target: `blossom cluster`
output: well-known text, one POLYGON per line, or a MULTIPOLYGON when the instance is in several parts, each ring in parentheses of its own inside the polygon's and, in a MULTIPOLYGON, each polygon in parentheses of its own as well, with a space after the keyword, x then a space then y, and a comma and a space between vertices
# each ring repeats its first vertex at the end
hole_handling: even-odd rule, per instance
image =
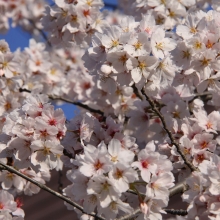
MULTIPOLYGON (((161 209, 166 206, 168 202, 169 193, 168 189, 174 186, 174 177, 171 172, 172 168, 172 163, 168 160, 166 156, 156 152, 156 147, 154 142, 149 142, 144 149, 138 152, 135 142, 135 138, 123 135, 120 124, 116 124, 112 118, 108 117, 105 122, 100 122, 95 118, 87 114, 83 117, 74 118, 67 126, 67 136, 62 140, 66 150, 71 153, 73 159, 65 160, 66 165, 73 168, 67 172, 67 177, 73 184, 64 189, 64 193, 73 200, 81 204, 87 213, 91 213, 97 209, 99 215, 103 215, 108 219, 113 219, 122 212, 131 213, 137 205, 131 195, 126 192, 130 187, 146 195, 145 199, 140 197, 140 203, 148 202, 149 208, 144 214, 146 218, 153 218, 153 216, 161 217, 161 213, 165 212, 161 209), (154 201, 158 201, 157 211, 154 210, 154 201), (138 159, 134 161, 135 153, 138 159), (83 155, 78 153, 83 151, 83 155)), ((68 209, 74 209, 68 205, 68 209)), ((138 202, 137 198, 134 199, 138 202)))
MULTIPOLYGON (((219 105, 220 91, 220 58, 219 53, 220 25, 219 1, 187 0, 178 1, 170 0, 155 0, 119 1, 126 16, 117 11, 113 12, 99 11, 104 5, 101 0, 55 0, 55 5, 46 7, 44 14, 40 9, 34 13, 26 12, 33 3, 23 5, 13 1, 2 1, 4 12, 0 17, 0 21, 4 21, 0 29, 7 29, 7 20, 11 12, 15 23, 27 28, 32 20, 33 27, 48 31, 48 45, 31 39, 28 47, 23 50, 10 51, 9 46, 3 39, 0 43, 0 161, 15 168, 27 176, 43 184, 50 179, 50 169, 62 170, 63 166, 68 167, 67 177, 72 183, 63 190, 64 195, 82 206, 86 214, 77 211, 81 219, 89 219, 92 212, 107 219, 114 219, 129 214, 140 208, 136 219, 155 220, 164 219, 170 196, 170 192, 177 183, 182 181, 188 188, 182 195, 182 199, 189 204, 185 219, 220 219, 219 202, 220 120, 219 105), (80 106, 81 113, 67 121, 61 109, 55 109, 50 100, 66 101, 80 106), (21 11, 20 15, 23 19, 16 20, 16 15, 21 11), (38 23, 41 16, 41 24, 38 23)), ((0 170, 1 189, 0 196, 4 194, 5 201, 0 201, 0 218, 15 219, 22 219, 24 214, 16 216, 14 199, 7 192, 13 191, 15 195, 22 193, 29 195, 38 193, 40 189, 33 184, 6 170, 0 170), (4 202, 11 205, 7 212, 3 207, 4 202)), ((34 6, 41 5, 42 1, 34 1, 34 6)), ((76 209, 72 206, 66 204, 69 210, 76 209)))
POLYGON ((24 212, 21 208, 22 204, 21 200, 18 197, 15 201, 14 198, 14 196, 8 192, 4 190, 0 190, 0 205, 1 209, 0 214, 0 219, 3 220, 24 220, 24 212))
POLYGON ((205 159, 199 166, 200 172, 194 172, 191 177, 187 178, 186 182, 190 188, 182 195, 183 200, 190 204, 187 209, 188 213, 189 219, 220 219, 219 204, 219 194, 220 196, 219 187, 220 182, 219 175, 219 165, 220 163, 219 156, 213 155, 208 159, 210 160, 205 159))
POLYGON ((210 6, 214 9, 218 11, 220 10, 220 4, 218 0, 180 0, 182 1, 169 0, 119 0, 119 5, 121 9, 125 12, 125 14, 131 15, 137 18, 140 18, 141 14, 145 14, 149 12, 153 14, 158 25, 164 25, 164 26, 167 30, 175 28, 176 24, 181 24, 183 19, 184 19, 187 14, 187 12, 195 8, 208 9, 210 6))
POLYGON ((12 21, 12 26, 14 27, 18 25, 22 27, 24 29, 31 32, 35 32, 37 35, 37 29, 42 29, 42 26, 40 20, 43 14, 46 3, 46 1, 42 0, 20 0, 16 1, 12 0, 1 0, 0 3, 0 11, 1 15, 0 20, 0 33, 4 33, 9 30, 10 26, 10 18, 12 21))
MULTIPOLYGON (((2 162, 12 165, 22 173, 30 177, 39 182, 44 183, 50 179, 50 174, 49 170, 56 168, 58 170, 62 169, 63 164, 60 158, 63 153, 63 146, 59 143, 65 134, 65 118, 61 109, 54 110, 54 106, 48 103, 47 95, 31 95, 25 99, 24 103, 20 108, 16 108, 6 116, 0 139, 2 144, 0 145, 1 151, 0 156, 2 162)), ((31 195, 39 192, 40 188, 16 175, 5 170, 0 173, 0 180, 2 188, 6 190, 14 188, 19 193, 23 192, 27 195, 31 195)))
POLYGON ((93 73, 98 74, 110 84, 109 87, 116 90, 116 86, 120 82, 121 75, 123 75, 123 83, 129 84, 134 82, 138 88, 142 87, 144 83, 148 83, 149 90, 156 91, 161 88, 161 84, 166 85, 165 81, 171 81, 175 85, 180 85, 177 80, 182 80, 181 86, 185 86, 185 96, 190 96, 196 87, 198 92, 201 93, 210 87, 214 93, 218 88, 218 84, 219 58, 218 54, 219 22, 218 23, 219 12, 213 11, 205 12, 196 10, 188 13, 184 23, 176 27, 176 34, 165 32, 164 27, 156 25, 155 17, 150 13, 144 15, 141 21, 137 22, 131 17, 125 17, 121 20, 120 24, 104 29, 104 34, 95 33, 92 42, 92 48, 88 48, 88 52, 84 58, 86 67, 93 73), (113 78, 110 82, 109 78, 113 78))
POLYGON ((55 5, 51 7, 47 7, 45 15, 43 18, 42 23, 45 30, 49 31, 50 35, 50 40, 53 44, 58 45, 64 45, 69 46, 73 44, 86 44, 90 42, 91 37, 95 31, 102 32, 102 26, 104 25, 103 16, 99 10, 104 6, 102 0, 83 0, 79 1, 75 0, 65 1, 55 0, 55 5))

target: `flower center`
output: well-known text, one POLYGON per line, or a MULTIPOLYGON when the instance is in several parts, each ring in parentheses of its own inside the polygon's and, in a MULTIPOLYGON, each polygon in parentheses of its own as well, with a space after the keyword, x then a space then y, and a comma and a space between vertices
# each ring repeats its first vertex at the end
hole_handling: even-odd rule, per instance
POLYGON ((124 65, 128 59, 125 53, 124 55, 120 56, 119 61, 123 63, 124 65))
POLYGON ((213 43, 210 42, 210 40, 208 40, 206 46, 206 48, 212 48, 213 47, 213 43))
POLYGON ((49 125, 54 125, 54 127, 57 123, 55 119, 51 119, 48 121, 49 125))
POLYGON ((208 65, 211 60, 212 59, 206 59, 205 57, 201 60, 200 61, 202 66, 208 66, 208 65))
POLYGON ((207 147, 208 144, 205 140, 201 145, 202 150, 203 149, 207 147))
POLYGON ((194 48, 197 49, 201 49, 202 47, 202 43, 198 41, 197 40, 194 44, 194 48))
POLYGON ((103 164, 104 163, 102 163, 98 160, 94 165, 95 170, 98 170, 102 168, 103 164))
POLYGON ((11 103, 7 102, 6 103, 4 106, 4 107, 6 111, 10 110, 12 106, 11 107, 11 103))
POLYGON ((156 46, 154 46, 158 49, 156 50, 162 50, 164 46, 164 45, 161 41, 160 43, 156 43, 156 46))
POLYGON ((187 51, 182 51, 183 55, 183 59, 186 59, 184 58, 189 59, 190 57, 190 53, 187 49, 187 51))
POLYGON ((118 40, 112 40, 112 47, 115 47, 119 45, 119 44, 118 40))
POLYGON ((211 129, 212 127, 212 123, 208 122, 206 125, 207 129, 211 129))
POLYGON ((142 45, 139 41, 137 42, 132 46, 134 46, 136 50, 141 49, 142 45))
POLYGON ((44 155, 49 155, 50 153, 50 149, 46 147, 44 147, 43 152, 44 155))
POLYGON ((142 70, 147 67, 146 63, 144 62, 139 62, 139 68, 142 70))
POLYGON ((119 179, 123 177, 123 171, 122 171, 118 169, 117 170, 115 174, 117 179, 119 179))
POLYGON ((89 10, 84 10, 83 13, 84 16, 86 17, 90 15, 90 10, 88 9, 89 10))
POLYGON ((141 164, 143 168, 148 168, 149 163, 147 162, 149 161, 142 161, 141 164))
POLYGON ((0 204, 0 209, 3 209, 4 207, 4 206, 1 202, 0 204))
POLYGON ((190 28, 190 32, 194 34, 197 33, 197 29, 195 27, 191 27, 193 28, 190 28))

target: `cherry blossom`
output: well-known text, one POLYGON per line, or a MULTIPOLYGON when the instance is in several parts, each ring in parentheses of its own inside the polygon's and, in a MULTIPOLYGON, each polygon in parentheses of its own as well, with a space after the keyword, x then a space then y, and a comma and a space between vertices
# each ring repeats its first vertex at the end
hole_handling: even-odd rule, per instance
POLYGON ((76 211, 79 219, 94 219, 94 212, 98 218, 111 219, 130 218, 152 220, 167 219, 166 214, 186 214, 185 219, 220 219, 219 205, 220 197, 220 137, 219 96, 220 92, 219 73, 220 6, 218 1, 190 0, 119 0, 119 11, 102 10, 106 2, 99 0, 57 0, 50 6, 42 0, 0 1, 0 33, 6 32, 10 26, 19 26, 33 35, 27 47, 12 52, 8 43, 4 40, 0 40, 0 161, 2 165, 0 173, 0 219, 22 220, 25 216, 19 199, 13 200, 23 194, 31 196, 38 193, 51 178, 51 170, 58 171, 68 168, 66 175, 70 183, 62 191, 60 198, 64 199, 68 210, 76 211), (171 197, 177 193, 182 194, 176 200, 177 206, 181 200, 185 203, 185 210, 173 210, 171 197), (62 109, 64 102, 77 106, 77 110, 66 118, 65 113, 62 109), (29 182, 28 178, 38 183, 29 182), (15 170, 12 173, 8 167, 15 170))

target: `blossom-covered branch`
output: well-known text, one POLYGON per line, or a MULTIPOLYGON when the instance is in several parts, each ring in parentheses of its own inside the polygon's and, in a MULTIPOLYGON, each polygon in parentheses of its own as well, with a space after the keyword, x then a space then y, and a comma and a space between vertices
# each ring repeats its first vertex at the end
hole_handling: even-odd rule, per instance
POLYGON ((169 129, 168 129, 165 121, 164 118, 157 108, 153 100, 147 95, 146 94, 143 88, 142 89, 141 91, 142 93, 145 97, 146 99, 149 103, 154 112, 157 114, 161 121, 164 129, 167 133, 170 139, 172 145, 174 145, 176 147, 177 151, 181 156, 185 163, 190 169, 192 171, 196 171, 197 169, 193 164, 189 162, 181 150, 179 144, 177 144, 172 134, 169 129))
MULTIPOLYGON (((75 102, 65 98, 60 97, 56 97, 49 95, 48 97, 52 100, 64 101, 64 102, 72 104, 78 106, 87 110, 91 112, 92 113, 98 114, 104 116, 104 113, 102 111, 98 110, 92 108, 87 105, 84 104, 80 102, 75 102)), ((19 87, 19 91, 22 92, 26 92, 31 93, 31 91, 26 89, 20 88, 19 87)))
POLYGON ((52 100, 64 101, 64 102, 72 104, 80 107, 92 113, 98 114, 102 116, 104 116, 104 113, 102 111, 95 109, 92 108, 87 105, 84 104, 80 102, 76 102, 69 100, 65 98, 59 97, 50 96, 48 97, 52 100))
MULTIPOLYGON (((71 182, 63 191, 63 196, 80 206, 83 213, 79 211, 66 201, 67 209, 76 211, 78 218, 85 219, 92 218, 85 213, 96 213, 100 217, 111 220, 132 218, 149 220, 162 219, 167 212, 186 215, 188 219, 220 219, 219 203, 220 191, 220 159, 219 155, 220 139, 220 106, 219 102, 220 94, 220 22, 220 2, 215 0, 206 1, 200 0, 183 1, 167 0, 119 0, 118 6, 121 10, 101 10, 106 4, 101 0, 55 0, 54 4, 46 6, 45 0, 24 0, 20 1, 1 1, 0 6, 0 32, 8 31, 10 18, 13 26, 19 25, 33 34, 36 30, 46 34, 51 46, 47 48, 46 44, 30 38, 29 46, 22 50, 10 51, 10 46, 5 40, 0 40, 0 157, 1 163, 16 167, 17 171, 37 182, 44 185, 51 177, 50 171, 54 169, 60 172, 65 165, 68 169, 66 176, 71 182), (49 99, 71 103, 80 107, 75 117, 67 121, 63 111, 49 103, 49 99), (171 197, 178 193, 182 194, 177 199, 188 203, 187 210, 171 210, 167 209, 171 197)), ((0 218, 17 220, 16 211, 22 219, 25 214, 16 205, 13 197, 6 191, 13 191, 15 195, 32 195, 39 192, 41 188, 21 177, 3 168, 0 173, 1 195, 5 195, 5 201, 0 200, 0 204, 11 203, 9 208, 0 212, 0 218)))
POLYGON ((30 20, 28 21, 33 25, 34 29, 35 30, 40 33, 42 37, 45 41, 49 47, 53 47, 52 46, 50 42, 48 39, 48 38, 45 32, 41 29, 37 27, 34 21, 30 20))
MULTIPOLYGON (((43 184, 31 178, 24 174, 23 174, 12 167, 7 165, 0 162, 0 169, 2 170, 6 170, 17 175, 39 187, 44 190, 57 197, 61 199, 67 203, 71 205, 79 210, 83 213, 85 213, 82 206, 81 206, 74 202, 70 199, 68 197, 64 196, 61 194, 55 191, 43 184)), ((87 215, 89 215, 94 217, 99 220, 103 220, 106 219, 98 216, 94 213, 91 213, 87 215)))

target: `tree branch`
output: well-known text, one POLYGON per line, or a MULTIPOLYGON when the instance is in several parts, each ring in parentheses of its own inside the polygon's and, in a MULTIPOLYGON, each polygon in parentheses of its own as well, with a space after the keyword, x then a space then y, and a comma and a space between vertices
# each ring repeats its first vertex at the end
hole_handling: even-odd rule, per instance
POLYGON ((63 175, 61 170, 57 171, 59 172, 58 175, 58 192, 61 193, 62 193, 63 185, 62 181, 62 177, 63 175))
MULTIPOLYGON (((69 204, 72 205, 84 213, 92 216, 98 219, 104 220, 104 218, 103 217, 99 217, 94 213, 89 214, 84 212, 82 207, 68 198, 53 190, 43 184, 41 184, 19 172, 11 167, 4 164, 0 163, 0 168, 6 169, 10 172, 14 173, 31 182, 41 188, 56 196, 65 201, 69 204)), ((141 91, 144 96, 149 103, 152 109, 158 116, 161 120, 164 129, 167 133, 171 141, 171 144, 175 145, 179 154, 181 155, 184 161, 189 167, 191 171, 195 171, 196 169, 191 163, 186 160, 185 156, 181 151, 179 145, 176 143, 172 134, 168 129, 165 121, 164 118, 159 111, 156 106, 153 100, 150 99, 145 93, 143 89, 141 91)), ((89 111, 99 114, 103 116, 104 114, 102 111, 93 109, 88 106, 83 104, 79 102, 74 102, 70 100, 61 97, 57 97, 49 96, 50 99, 55 100, 59 100, 76 105, 77 105, 89 111)), ((187 186, 186 186, 185 182, 178 184, 169 190, 170 192, 169 197, 171 197, 176 194, 181 193, 187 190, 187 186)), ((140 208, 137 208, 132 214, 126 215, 116 220, 127 220, 131 219, 135 217, 141 212, 140 208)), ((20 88, 19 92, 32 92, 28 90, 20 88)), ((167 208, 168 212, 178 212, 178 210, 168 209, 167 208)), ((135 94, 136 93, 139 92, 135 90, 135 94)), ((140 94, 139 93, 140 98, 142 98, 140 94)), ((132 87, 135 88, 137 87, 132 87)))
MULTIPOLYGON (((87 105, 84 104, 80 102, 76 102, 60 97, 56 97, 48 95, 48 97, 52 100, 57 100, 64 101, 64 102, 72 104, 78 106, 87 110, 93 113, 99 114, 104 117, 104 113, 102 111, 98 110, 92 108, 87 105)), ((31 91, 27 89, 20 88, 19 91, 20 92, 24 92, 31 93, 31 91)))
POLYGON ((195 95, 190 101, 189 99, 189 103, 191 103, 196 99, 200 97, 204 102, 204 100, 202 99, 206 98, 205 101, 210 100, 212 98, 212 94, 209 92, 205 92, 200 94, 195 94, 195 95))
MULTIPOLYGON (((74 202, 70 199, 55 191, 43 184, 42 184, 35 180, 23 174, 12 167, 4 164, 0 162, 0 169, 5 170, 6 170, 19 176, 23 178, 37 186, 46 191, 59 198, 76 208, 81 211, 81 212, 94 217, 99 220, 105 220, 105 218, 98 216, 94 213, 87 214, 89 213, 84 212, 83 207, 74 202)), ((170 197, 178 193, 183 192, 187 189, 187 185, 186 187, 185 183, 181 183, 179 184, 178 184, 169 190, 170 192, 170 197)), ((131 214, 127 215, 115 220, 127 220, 131 219, 135 217, 141 212, 140 208, 138 208, 131 214)), ((167 210, 165 209, 166 213, 168 211, 168 213, 170 213, 168 208, 167 210)), ((175 211, 178 212, 178 210, 175 211)))
POLYGON ((81 211, 81 212, 94 217, 99 220, 105 220, 105 218, 98 216, 94 213, 87 214, 89 213, 84 212, 83 207, 74 202, 70 199, 55 191, 43 184, 42 184, 35 180, 23 174, 12 167, 4 164, 0 162, 0 169, 5 170, 6 170, 19 176, 23 178, 37 186, 53 195, 59 198, 76 208, 81 211))
POLYGON ((34 22, 34 20, 33 22, 30 18, 29 21, 33 26, 41 35, 48 45, 49 47, 53 47, 52 46, 47 36, 44 31, 40 29, 37 27, 36 26, 34 22))
POLYGON ((135 95, 141 100, 143 100, 143 98, 139 91, 135 85, 134 83, 131 87, 132 87, 135 95))
MULTIPOLYGON (((182 193, 188 189, 188 187, 185 182, 181 182, 179 183, 170 189, 169 190, 169 197, 171 197, 179 193, 182 193)), ((131 214, 129 214, 122 217, 118 219, 115 220, 130 220, 137 216, 141 212, 140 208, 138 208, 131 214)), ((168 213, 173 214, 176 212, 181 213, 183 214, 176 214, 174 215, 180 215, 185 214, 183 215, 187 215, 187 211, 185 210, 181 210, 167 209, 163 209, 168 213), (174 213, 171 213, 172 212, 174 213)), ((133 194, 137 194, 134 191, 130 190, 127 191, 131 193, 133 194)), ((145 194, 140 194, 143 195, 145 194)))
POLYGON ((186 185, 185 181, 182 182, 177 184, 173 187, 170 189, 169 190, 169 197, 171 197, 179 193, 183 193, 184 192, 188 189, 188 185, 186 185))
POLYGON ((141 91, 142 93, 145 97, 146 99, 149 103, 153 111, 157 114, 161 121, 164 129, 166 132, 167 133, 172 145, 174 145, 176 147, 177 151, 180 155, 184 161, 187 166, 189 167, 192 172, 197 170, 197 169, 193 164, 189 162, 181 150, 179 145, 175 140, 172 134, 168 128, 167 127, 165 120, 163 116, 157 108, 153 100, 145 93, 143 87, 141 91))
POLYGON ((129 214, 115 220, 129 220, 134 218, 138 216, 137 215, 141 212, 140 208, 138 208, 134 210, 132 214, 129 214))
POLYGON ((102 111, 98 110, 92 108, 87 105, 84 104, 80 102, 74 102, 70 100, 60 97, 48 96, 51 100, 60 100, 65 102, 68 103, 81 107, 93 113, 99 114, 103 116, 104 116, 104 113, 102 111))
MULTIPOLYGON (((169 197, 171 197, 177 194, 185 192, 187 190, 188 190, 189 187, 188 186, 185 182, 184 180, 183 182, 181 182, 177 184, 173 187, 169 189, 169 197)), ((138 194, 134 191, 129 189, 129 190, 126 191, 130 193, 131 193, 135 195, 136 195, 138 194)), ((141 193, 140 194, 141 196, 145 196, 145 194, 141 193)))
POLYGON ((181 210, 169 209, 165 209, 163 210, 170 214, 184 216, 188 214, 187 210, 179 209, 181 210))

